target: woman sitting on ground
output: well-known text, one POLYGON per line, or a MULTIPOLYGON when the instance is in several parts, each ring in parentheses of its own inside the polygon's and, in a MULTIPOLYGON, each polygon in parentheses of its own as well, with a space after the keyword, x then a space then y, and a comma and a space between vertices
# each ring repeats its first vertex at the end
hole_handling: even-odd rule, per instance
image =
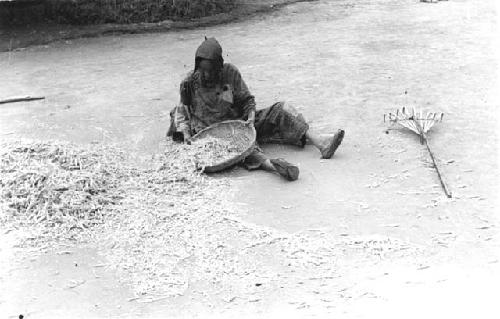
MULTIPOLYGON (((257 110, 254 97, 250 93, 237 68, 231 64, 223 62, 222 49, 215 38, 208 38, 198 48, 195 55, 195 69, 181 82, 180 89, 181 103, 172 110, 170 127, 167 135, 172 136, 175 141, 188 141, 192 135, 213 124, 228 120, 243 120, 256 128, 258 143, 275 143, 295 145, 302 147, 308 142, 316 146, 321 153, 321 157, 327 159, 331 158, 342 141, 344 134, 344 130, 338 130, 334 135, 323 138, 311 131, 303 116, 292 107, 282 102, 278 102, 268 108, 257 110)), ((281 158, 269 159, 264 155, 261 149, 257 147, 253 153, 244 160, 243 166, 250 170, 255 169, 262 169, 273 172, 277 172, 288 180, 292 181, 298 179, 299 171, 297 166, 288 162, 281 158)))

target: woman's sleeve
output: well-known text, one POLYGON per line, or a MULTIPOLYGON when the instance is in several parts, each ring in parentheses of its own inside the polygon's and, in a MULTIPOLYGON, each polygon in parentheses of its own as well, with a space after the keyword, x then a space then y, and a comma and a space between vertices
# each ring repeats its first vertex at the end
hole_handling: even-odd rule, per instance
POLYGON ((190 106, 191 104, 191 86, 189 78, 187 78, 183 80, 180 85, 180 97, 181 103, 187 106, 190 106))
POLYGON ((180 87, 180 105, 176 108, 176 112, 174 116, 174 120, 178 131, 183 132, 190 132, 190 127, 189 118, 190 120, 189 111, 191 103, 191 87, 190 82, 188 77, 181 82, 180 87))
POLYGON ((235 105, 242 109, 242 117, 246 119, 250 111, 256 111, 256 105, 254 96, 250 92, 239 71, 235 66, 229 64, 233 84, 234 94, 234 101, 235 105))

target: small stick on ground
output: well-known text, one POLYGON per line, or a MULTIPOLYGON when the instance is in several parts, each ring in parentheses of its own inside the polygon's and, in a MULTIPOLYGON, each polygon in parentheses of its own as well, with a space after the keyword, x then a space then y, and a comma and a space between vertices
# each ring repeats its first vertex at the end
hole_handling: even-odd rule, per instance
POLYGON ((35 97, 27 96, 25 97, 20 97, 10 98, 2 100, 0 100, 0 104, 12 103, 19 102, 28 101, 41 100, 46 98, 43 96, 39 97, 35 97))

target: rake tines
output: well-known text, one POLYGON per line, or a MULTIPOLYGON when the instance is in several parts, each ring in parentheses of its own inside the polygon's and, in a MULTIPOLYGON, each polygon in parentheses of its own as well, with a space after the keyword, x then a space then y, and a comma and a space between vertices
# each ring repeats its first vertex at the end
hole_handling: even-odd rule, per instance
POLYGON ((424 143, 423 139, 425 134, 431 129, 434 124, 442 121, 444 114, 442 113, 435 113, 429 112, 424 115, 422 111, 417 111, 413 107, 410 112, 403 106, 400 112, 399 108, 394 115, 393 113, 384 114, 384 123, 387 116, 391 123, 399 125, 409 129, 417 134, 421 136, 421 143, 424 143))
POLYGON ((452 197, 451 193, 445 183, 437 165, 434 155, 431 150, 428 143, 426 134, 433 126, 435 124, 442 121, 444 114, 442 113, 437 113, 427 112, 424 116, 422 110, 417 111, 413 107, 410 112, 403 106, 400 112, 399 108, 394 115, 393 113, 384 114, 384 123, 387 116, 391 124, 397 124, 410 130, 419 135, 421 144, 425 144, 437 173, 441 183, 441 185, 448 199, 452 197))

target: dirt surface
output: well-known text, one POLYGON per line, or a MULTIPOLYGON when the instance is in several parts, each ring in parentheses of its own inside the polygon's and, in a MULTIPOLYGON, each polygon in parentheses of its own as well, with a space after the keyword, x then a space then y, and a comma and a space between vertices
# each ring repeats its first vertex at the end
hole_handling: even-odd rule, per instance
POLYGON ((271 174, 235 169, 212 178, 225 178, 233 189, 228 195, 228 216, 246 226, 243 232, 227 223, 214 230, 215 239, 232 248, 251 237, 261 239, 226 258, 243 266, 251 275, 237 279, 229 276, 191 282, 181 295, 142 303, 132 300, 134 287, 107 267, 92 273, 94 262, 108 264, 106 249, 97 244, 69 249, 75 252, 68 256, 50 252, 41 254, 14 247, 17 232, 9 231, 2 235, 0 285, 0 312, 14 318, 20 313, 41 317, 190 317, 276 317, 288 313, 290 317, 402 318, 443 317, 468 318, 497 318, 500 310, 495 298, 499 287, 498 196, 498 97, 497 16, 494 1, 450 1, 431 4, 408 0, 340 1, 298 3, 266 16, 228 25, 164 34, 132 35, 75 40, 0 54, 0 96, 45 95, 45 101, 1 105, 0 132, 2 138, 62 139, 84 144, 93 141, 119 144, 137 154, 157 153, 167 128, 169 110, 178 100, 178 83, 192 67, 194 51, 205 35, 217 37, 225 50, 225 59, 238 66, 261 108, 286 99, 303 112, 314 130, 328 133, 339 127, 346 130, 345 140, 333 160, 320 160, 317 150, 268 145, 265 149, 270 155, 284 157, 301 165, 300 180, 290 184, 271 174), (413 133, 393 129, 386 135, 383 114, 402 106, 414 106, 446 114, 443 121, 432 129, 429 139, 454 198, 445 198, 425 150, 413 133), (72 262, 84 266, 76 272, 68 272, 72 262))

